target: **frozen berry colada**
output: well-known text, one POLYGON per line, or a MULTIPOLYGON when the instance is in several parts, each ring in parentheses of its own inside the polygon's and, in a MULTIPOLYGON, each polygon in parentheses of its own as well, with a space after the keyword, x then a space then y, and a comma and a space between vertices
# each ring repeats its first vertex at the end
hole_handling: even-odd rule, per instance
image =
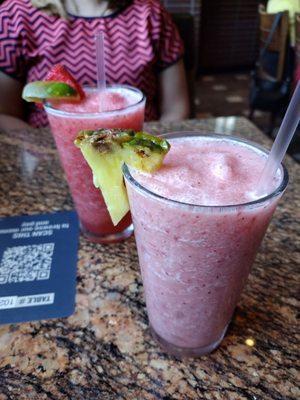
POLYGON ((142 93, 136 89, 122 86, 114 86, 109 88, 104 92, 100 93, 95 89, 85 89, 86 97, 84 101, 78 104, 61 104, 57 107, 46 106, 47 115, 60 157, 80 220, 82 228, 91 239, 98 241, 114 240, 128 235, 132 232, 126 230, 131 223, 129 214, 123 218, 117 226, 113 225, 100 191, 93 184, 93 179, 91 171, 80 152, 74 145, 74 141, 79 131, 101 128, 130 128, 141 131, 144 120, 144 109, 145 103, 142 93))
POLYGON ((143 125, 144 119, 145 98, 139 90, 128 86, 110 86, 104 91, 100 92, 96 89, 88 88, 81 88, 74 79, 63 66, 57 65, 49 73, 44 82, 36 82, 26 85, 23 94, 23 98, 28 101, 48 101, 45 107, 56 144, 80 221, 82 230, 90 240, 102 243, 123 239, 129 236, 132 232, 130 215, 128 214, 114 227, 100 192, 93 184, 93 176, 79 149, 74 146, 74 141, 79 131, 84 130, 103 128, 119 128, 141 130, 143 125))
POLYGON ((168 351, 179 356, 204 354, 216 348, 223 338, 245 283, 257 251, 279 199, 287 185, 287 176, 283 167, 270 183, 269 193, 259 195, 255 192, 259 178, 266 160, 266 153, 252 144, 224 136, 188 135, 182 133, 176 138, 170 139, 171 149, 167 155, 161 168, 153 174, 147 174, 124 168, 130 207, 133 219, 149 319, 154 336, 168 351))
POLYGON ((153 137, 141 131, 82 131, 75 141, 93 171, 96 185, 101 187, 112 219, 117 221, 125 213, 129 206, 120 169, 124 172, 131 211, 133 219, 148 313, 153 335, 168 352, 181 356, 197 356, 213 351, 222 340, 245 283, 258 248, 277 204, 286 187, 288 179, 287 173, 283 165, 271 179, 267 193, 257 193, 257 184, 266 161, 267 153, 254 144, 237 138, 219 135, 203 135, 195 133, 166 135, 170 143, 163 138, 153 137), (109 182, 107 170, 112 166, 114 171, 109 182), (117 187, 122 196, 116 198, 113 187, 117 187))

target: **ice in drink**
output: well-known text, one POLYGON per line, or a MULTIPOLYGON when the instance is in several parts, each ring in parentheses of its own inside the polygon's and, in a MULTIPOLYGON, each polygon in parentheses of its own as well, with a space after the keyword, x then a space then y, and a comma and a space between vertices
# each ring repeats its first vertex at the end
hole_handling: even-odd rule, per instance
POLYGON ((211 351, 218 346, 224 335, 242 291, 257 251, 279 199, 287 184, 287 172, 283 167, 270 181, 270 192, 260 199, 256 193, 257 183, 266 159, 266 153, 255 146, 233 138, 218 136, 191 135, 184 137, 180 134, 174 139, 167 138, 171 144, 171 149, 166 157, 162 168, 151 175, 124 168, 131 211, 133 219, 149 319, 154 336, 169 352, 179 355, 200 355, 211 351))
POLYGON ((141 130, 143 126, 145 101, 143 94, 137 89, 126 86, 110 86, 105 92, 100 92, 95 89, 85 89, 87 99, 77 104, 58 102, 56 106, 45 106, 51 128, 70 189, 75 206, 78 213, 82 229, 91 240, 102 242, 118 240, 126 237, 133 231, 130 227, 131 219, 129 213, 117 226, 113 226, 101 194, 100 190, 94 187, 92 173, 78 148, 74 147, 74 140, 80 130, 91 130, 101 128, 129 128, 137 130, 141 130))

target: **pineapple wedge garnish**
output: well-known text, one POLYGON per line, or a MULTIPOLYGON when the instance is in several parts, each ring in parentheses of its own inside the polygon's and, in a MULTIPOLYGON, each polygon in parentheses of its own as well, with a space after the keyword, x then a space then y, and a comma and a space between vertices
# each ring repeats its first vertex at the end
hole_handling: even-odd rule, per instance
POLYGON ((101 190, 104 199, 108 210, 114 225, 117 225, 129 210, 129 204, 128 200, 122 172, 122 166, 124 162, 135 169, 150 173, 158 169, 161 165, 165 156, 170 148, 170 144, 165 140, 140 131, 117 129, 100 129, 95 131, 89 130, 80 131, 75 141, 75 145, 80 148, 83 155, 92 170, 94 185, 101 190))

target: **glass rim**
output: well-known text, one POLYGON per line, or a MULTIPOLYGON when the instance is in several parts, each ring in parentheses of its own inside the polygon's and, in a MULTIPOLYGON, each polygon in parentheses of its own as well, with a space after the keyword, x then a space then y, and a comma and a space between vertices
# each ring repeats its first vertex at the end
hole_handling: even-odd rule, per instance
MULTIPOLYGON (((141 192, 144 194, 149 195, 157 200, 166 202, 175 206, 204 210, 234 211, 238 208, 253 207, 258 206, 278 196, 284 192, 287 186, 289 179, 288 170, 282 162, 280 167, 282 176, 280 183, 272 192, 258 199, 247 202, 227 205, 208 205, 187 203, 165 197, 148 189, 138 182, 131 174, 128 166, 124 163, 122 168, 125 179, 141 192)), ((176 132, 169 132, 158 136, 163 138, 190 137, 195 136, 222 140, 225 139, 251 146, 267 155, 269 154, 269 150, 266 149, 253 141, 226 134, 210 133, 211 132, 205 133, 194 131, 180 131, 176 132)))
MULTIPOLYGON (((140 99, 132 104, 122 108, 110 111, 96 112, 72 112, 61 110, 52 106, 51 104, 46 102, 44 105, 46 112, 52 115, 56 115, 65 117, 80 118, 97 118, 105 116, 113 116, 116 114, 120 114, 120 112, 126 112, 143 103, 146 99, 144 93, 139 89, 129 85, 123 84, 125 85, 119 84, 108 84, 107 88, 125 89, 140 95, 140 99)), ((97 87, 83 86, 84 89, 90 91, 98 91, 97 87)))

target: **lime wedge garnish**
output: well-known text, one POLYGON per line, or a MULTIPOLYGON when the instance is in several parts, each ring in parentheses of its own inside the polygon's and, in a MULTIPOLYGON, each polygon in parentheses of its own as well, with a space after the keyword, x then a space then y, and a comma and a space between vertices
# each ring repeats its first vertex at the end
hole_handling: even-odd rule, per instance
POLYGON ((94 131, 80 131, 75 141, 75 145, 80 148, 83 155, 93 172, 94 185, 100 189, 113 222, 116 226, 129 210, 129 206, 126 189, 123 181, 122 166, 124 162, 130 166, 136 169, 147 172, 152 172, 158 169, 161 165, 165 156, 170 149, 170 145, 167 141, 155 136, 150 135, 144 132, 136 132, 132 130, 112 129, 102 129, 94 131))
POLYGON ((47 99, 58 100, 79 100, 79 95, 77 91, 72 87, 64 82, 48 81, 37 81, 26 84, 23 90, 22 98, 28 102, 42 102, 47 99))

